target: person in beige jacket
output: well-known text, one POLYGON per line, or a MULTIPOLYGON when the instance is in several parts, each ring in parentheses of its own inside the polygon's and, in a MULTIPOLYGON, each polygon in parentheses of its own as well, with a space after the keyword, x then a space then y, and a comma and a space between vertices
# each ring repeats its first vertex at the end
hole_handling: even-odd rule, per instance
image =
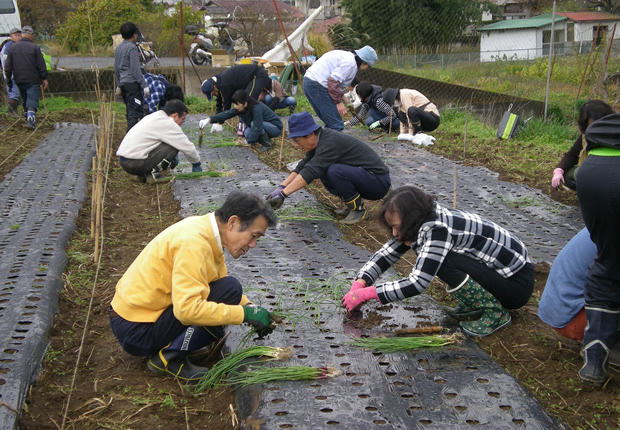
POLYGON ((399 89, 389 88, 383 92, 383 98, 385 102, 394 107, 400 121, 400 133, 414 136, 419 133, 434 131, 440 124, 440 115, 437 106, 432 102, 422 93, 413 89, 399 89))

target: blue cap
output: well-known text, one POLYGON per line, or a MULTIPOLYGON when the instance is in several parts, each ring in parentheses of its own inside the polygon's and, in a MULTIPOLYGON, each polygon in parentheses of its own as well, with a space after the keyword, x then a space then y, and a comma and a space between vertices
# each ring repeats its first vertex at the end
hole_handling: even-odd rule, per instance
POLYGON ((353 52, 364 62, 368 64, 371 68, 376 62, 378 58, 375 50, 370 46, 367 45, 353 52))
POLYGON ((314 120, 311 114, 305 111, 300 113, 292 115, 289 119, 289 129, 288 138, 291 139, 292 138, 306 136, 310 134, 320 128, 320 127, 314 120))
POLYGON ((211 101, 212 100, 212 96, 213 80, 210 78, 202 82, 201 89, 209 101, 211 101))

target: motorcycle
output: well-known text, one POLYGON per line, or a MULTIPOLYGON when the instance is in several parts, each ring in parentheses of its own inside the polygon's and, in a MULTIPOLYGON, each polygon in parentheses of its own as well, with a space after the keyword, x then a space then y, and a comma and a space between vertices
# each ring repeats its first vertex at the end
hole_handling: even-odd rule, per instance
POLYGON ((152 48, 152 42, 147 42, 143 36, 140 30, 138 28, 138 36, 135 42, 139 52, 139 62, 141 67, 146 68, 147 64, 154 59, 153 66, 157 67, 161 66, 159 60, 155 52, 152 48))
POLYGON ((198 30, 197 26, 190 25, 185 28, 184 32, 192 37, 190 48, 188 54, 192 62, 197 65, 207 64, 208 65, 212 64, 212 55, 210 51, 213 49, 213 44, 212 40, 198 30))

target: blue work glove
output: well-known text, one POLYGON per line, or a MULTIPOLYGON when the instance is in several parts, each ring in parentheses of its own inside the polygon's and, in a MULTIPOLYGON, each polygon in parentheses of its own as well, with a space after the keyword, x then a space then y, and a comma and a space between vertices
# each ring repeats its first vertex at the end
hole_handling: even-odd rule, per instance
POLYGON ((192 172, 202 172, 203 170, 201 166, 201 162, 197 162, 192 164, 192 172))
POLYGON ((274 209, 279 209, 282 205, 286 197, 287 199, 287 197, 281 189, 275 198, 268 198, 267 203, 274 209))
POLYGON ((376 121, 369 125, 369 130, 373 130, 378 127, 380 126, 380 121, 376 121))
POLYGON ((273 199, 279 197, 280 191, 284 190, 285 186, 283 185, 278 185, 276 189, 270 194, 268 195, 267 200, 273 199))

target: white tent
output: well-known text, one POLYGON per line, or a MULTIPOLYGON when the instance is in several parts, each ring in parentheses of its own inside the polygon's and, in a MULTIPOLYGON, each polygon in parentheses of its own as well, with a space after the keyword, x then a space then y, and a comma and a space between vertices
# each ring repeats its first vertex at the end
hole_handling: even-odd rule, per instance
MULTIPOLYGON (((302 46, 306 49, 311 51, 315 50, 309 44, 306 37, 307 33, 310 29, 313 22, 323 9, 323 6, 320 6, 287 38, 292 47, 294 52, 298 52, 302 46)), ((290 51, 288 46, 286 40, 281 41, 275 47, 263 55, 260 59, 271 62, 286 62, 290 57, 290 51)))

